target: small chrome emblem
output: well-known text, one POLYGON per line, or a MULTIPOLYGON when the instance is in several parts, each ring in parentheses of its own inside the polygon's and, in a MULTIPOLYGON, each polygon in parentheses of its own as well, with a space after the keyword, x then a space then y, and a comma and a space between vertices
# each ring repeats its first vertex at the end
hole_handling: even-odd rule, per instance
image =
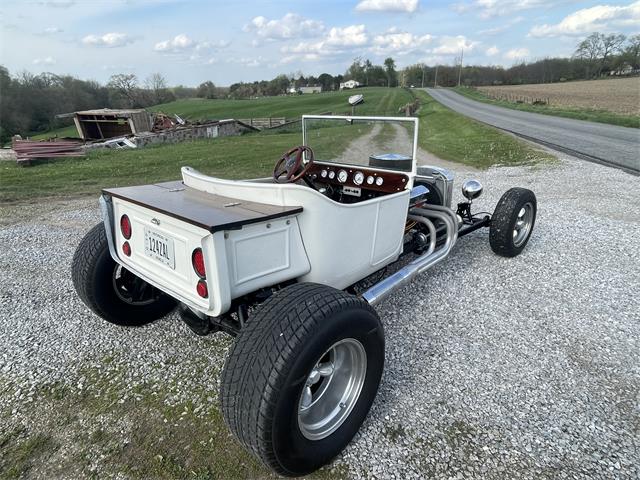
POLYGON ((156 225, 160 225, 160 221, 156 218, 152 218, 151 223, 152 223, 156 225))

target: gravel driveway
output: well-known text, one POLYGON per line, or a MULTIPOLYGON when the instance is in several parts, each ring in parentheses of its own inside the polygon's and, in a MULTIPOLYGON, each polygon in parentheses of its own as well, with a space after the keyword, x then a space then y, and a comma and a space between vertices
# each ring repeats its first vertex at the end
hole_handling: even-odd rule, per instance
MULTIPOLYGON (((640 178, 615 170, 568 158, 550 166, 501 168, 472 174, 486 185, 478 204, 491 211, 504 189, 517 185, 531 188, 537 193, 540 211, 534 234, 524 254, 512 260, 492 254, 485 230, 460 239, 451 257, 379 306, 387 337, 386 369, 377 400, 359 435, 333 465, 316 475, 322 478, 637 478, 640 474, 640 212, 640 178)), ((2 306, 0 316, 0 478, 21 475, 36 478, 197 478, 264 477, 270 475, 240 450, 228 435, 217 409, 218 376, 230 342, 223 336, 195 337, 172 315, 146 327, 131 330, 106 324, 87 311, 73 292, 69 268, 73 250, 86 230, 99 220, 95 198, 32 205, 2 206, 0 276, 2 306)))

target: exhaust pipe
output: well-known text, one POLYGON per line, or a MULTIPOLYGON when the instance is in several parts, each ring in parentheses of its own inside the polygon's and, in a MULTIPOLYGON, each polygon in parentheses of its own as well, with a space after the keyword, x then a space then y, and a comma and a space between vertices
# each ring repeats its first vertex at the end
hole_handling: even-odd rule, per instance
POLYGON ((430 245, 428 251, 393 274, 377 283, 364 292, 362 296, 369 304, 374 305, 388 297, 391 293, 409 283, 417 276, 441 261, 448 255, 457 239, 458 227, 457 218, 452 210, 445 207, 430 205, 424 208, 415 208, 410 211, 410 219, 424 223, 430 231, 430 245), (446 240, 443 246, 435 251, 435 228, 430 220, 426 217, 435 218, 443 221, 446 227, 446 240))

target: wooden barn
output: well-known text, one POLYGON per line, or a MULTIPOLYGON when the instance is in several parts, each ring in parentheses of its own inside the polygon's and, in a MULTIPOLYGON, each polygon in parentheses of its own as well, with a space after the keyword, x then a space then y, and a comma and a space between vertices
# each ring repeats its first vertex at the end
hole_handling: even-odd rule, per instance
POLYGON ((151 131, 153 125, 151 116, 146 110, 142 109, 114 110, 116 109, 97 109, 95 110, 79 111, 72 114, 80 138, 87 140, 102 140, 117 137, 133 135, 151 131))

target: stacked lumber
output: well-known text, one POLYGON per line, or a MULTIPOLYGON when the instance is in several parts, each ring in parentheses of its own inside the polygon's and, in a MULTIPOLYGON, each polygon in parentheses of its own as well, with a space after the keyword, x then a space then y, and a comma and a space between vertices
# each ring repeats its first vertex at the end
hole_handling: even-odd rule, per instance
POLYGON ((43 141, 21 140, 14 139, 12 142, 12 148, 16 153, 18 162, 28 162, 33 159, 78 156, 84 156, 83 142, 72 140, 57 140, 43 141))

